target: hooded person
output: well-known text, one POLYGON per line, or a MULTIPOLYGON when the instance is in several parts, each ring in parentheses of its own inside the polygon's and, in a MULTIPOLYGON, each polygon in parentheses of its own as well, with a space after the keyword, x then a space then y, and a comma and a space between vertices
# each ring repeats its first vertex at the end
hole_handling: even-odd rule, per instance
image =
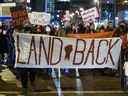
POLYGON ((4 23, 0 23, 0 62, 1 64, 5 64, 6 61, 5 60, 7 56, 7 55, 9 52, 9 41, 8 43, 9 40, 8 39, 6 25, 4 23))

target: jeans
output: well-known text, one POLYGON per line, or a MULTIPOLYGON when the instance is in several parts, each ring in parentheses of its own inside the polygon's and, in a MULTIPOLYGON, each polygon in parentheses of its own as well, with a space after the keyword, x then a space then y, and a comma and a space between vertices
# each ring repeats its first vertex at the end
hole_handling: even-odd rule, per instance
POLYGON ((32 68, 18 68, 17 71, 18 71, 20 76, 19 75, 23 88, 28 88, 28 80, 30 80, 30 83, 33 84, 35 80, 36 74, 36 69, 32 68))

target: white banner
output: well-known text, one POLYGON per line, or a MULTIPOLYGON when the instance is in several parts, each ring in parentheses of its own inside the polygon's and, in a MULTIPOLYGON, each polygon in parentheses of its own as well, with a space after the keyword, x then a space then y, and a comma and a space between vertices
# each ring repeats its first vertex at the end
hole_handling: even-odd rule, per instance
POLYGON ((57 37, 53 37, 45 35, 24 34, 20 33, 19 35, 18 33, 15 39, 16 41, 17 59, 15 67, 36 68, 80 68, 84 69, 91 68, 110 68, 117 69, 118 65, 118 63, 121 47, 121 40, 118 38, 112 38, 92 39, 83 39, 69 38, 57 37))
POLYGON ((81 15, 82 17, 84 22, 86 22, 91 20, 95 21, 94 20, 99 17, 99 15, 98 11, 96 7, 92 7, 94 8, 91 8, 82 12, 81 11, 81 15))
POLYGON ((28 17, 29 15, 29 20, 31 24, 40 25, 44 26, 50 24, 51 16, 50 14, 43 12, 31 12, 33 13, 29 13, 28 17))

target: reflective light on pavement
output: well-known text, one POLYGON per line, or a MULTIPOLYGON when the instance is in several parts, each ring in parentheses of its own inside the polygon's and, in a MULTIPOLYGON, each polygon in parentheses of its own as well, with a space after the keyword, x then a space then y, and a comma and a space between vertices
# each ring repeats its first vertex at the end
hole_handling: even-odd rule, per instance
POLYGON ((63 96, 61 88, 61 84, 60 81, 61 83, 60 78, 61 75, 60 74, 60 69, 56 70, 52 69, 52 76, 54 83, 56 87, 58 96, 63 96), (56 71, 58 71, 58 74, 56 74, 56 71), (58 76, 57 77, 57 75, 58 75, 58 76))
POLYGON ((83 89, 82 83, 80 79, 81 78, 76 78, 76 90, 78 91, 77 94, 79 96, 84 96, 84 94, 80 92, 84 90, 83 89))

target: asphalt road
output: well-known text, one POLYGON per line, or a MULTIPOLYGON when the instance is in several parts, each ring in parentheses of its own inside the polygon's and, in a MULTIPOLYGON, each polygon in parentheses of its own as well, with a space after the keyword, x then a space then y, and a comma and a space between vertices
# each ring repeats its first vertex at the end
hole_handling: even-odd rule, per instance
MULTIPOLYGON (((116 75, 118 73, 114 73, 110 71, 112 70, 103 71, 95 70, 69 70, 69 72, 65 72, 64 70, 59 71, 53 69, 51 75, 52 76, 48 76, 48 72, 47 74, 44 70, 37 75, 36 84, 37 89, 36 91, 32 91, 32 89, 30 85, 29 86, 28 93, 29 95, 27 96, 128 96, 128 95, 126 92, 122 91, 120 84, 120 77, 116 75)), ((20 95, 22 88, 17 87, 16 82, 15 75, 7 68, 5 68, 0 74, 0 96, 22 96, 20 95)))

